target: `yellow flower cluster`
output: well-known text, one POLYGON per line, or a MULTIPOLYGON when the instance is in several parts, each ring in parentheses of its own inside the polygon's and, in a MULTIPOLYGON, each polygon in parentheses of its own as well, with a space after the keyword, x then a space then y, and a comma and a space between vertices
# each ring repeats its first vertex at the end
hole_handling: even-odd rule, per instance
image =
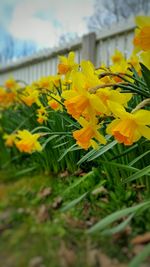
POLYGON ((9 135, 4 135, 4 139, 6 140, 5 144, 9 147, 11 147, 15 144, 18 149, 20 152, 33 153, 35 151, 41 151, 42 149, 42 147, 38 141, 38 139, 40 136, 40 134, 33 134, 31 133, 27 130, 20 130, 15 133, 13 133, 9 135))
POLYGON ((12 78, 11 78, 5 82, 4 87, 0 87, 0 108, 6 108, 8 107, 17 101, 17 90, 19 90, 20 85, 12 78))
MULTIPOLYGON (((134 80, 132 66, 138 74, 141 75, 141 68, 139 62, 141 61, 150 69, 150 17, 137 17, 136 20, 138 28, 135 33, 134 44, 135 48, 130 58, 126 59, 120 51, 116 50, 113 56, 111 57, 112 63, 109 67, 103 65, 96 69, 90 61, 81 61, 79 65, 75 61, 75 54, 71 51, 67 57, 61 56, 58 66, 58 74, 54 76, 43 77, 39 80, 27 86, 21 88, 14 80, 8 80, 5 84, 4 88, 0 88, 0 107, 7 107, 14 103, 25 105, 29 107, 34 105, 36 109, 37 122, 41 124, 47 122, 49 114, 47 110, 52 109, 61 112, 65 110, 81 125, 81 129, 73 131, 73 136, 79 146, 86 150, 90 147, 97 148, 99 144, 106 144, 105 134, 111 135, 120 143, 127 145, 131 145, 143 136, 150 140, 150 111, 143 109, 134 109, 132 111, 128 105, 134 94, 128 90, 126 93, 121 89, 129 83, 134 85, 134 80)), ((32 134, 26 130, 21 130, 14 134, 5 136, 7 146, 12 146, 14 143, 21 152, 31 153, 35 151, 41 151, 42 147, 38 141, 40 134, 32 134)))

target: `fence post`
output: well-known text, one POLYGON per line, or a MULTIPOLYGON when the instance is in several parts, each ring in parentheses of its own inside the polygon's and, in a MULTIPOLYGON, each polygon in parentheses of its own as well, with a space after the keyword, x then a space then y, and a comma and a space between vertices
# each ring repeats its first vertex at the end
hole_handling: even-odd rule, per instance
POLYGON ((82 39, 82 44, 81 59, 86 60, 90 60, 95 66, 96 60, 96 51, 95 53, 96 45, 96 34, 93 32, 83 36, 82 39))

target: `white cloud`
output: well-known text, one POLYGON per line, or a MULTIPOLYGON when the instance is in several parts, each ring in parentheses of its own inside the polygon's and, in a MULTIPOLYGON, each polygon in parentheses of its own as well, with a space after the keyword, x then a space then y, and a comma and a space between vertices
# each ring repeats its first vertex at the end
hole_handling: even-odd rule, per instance
POLYGON ((39 45, 44 46, 53 46, 57 43, 58 39, 58 35, 62 33, 69 32, 76 32, 80 35, 86 31, 86 27, 85 23, 83 19, 85 16, 89 16, 93 10, 92 5, 94 0, 33 0, 28 0, 24 1, 20 1, 15 8, 13 13, 12 20, 10 24, 9 29, 13 36, 17 37, 21 39, 30 39, 36 41, 39 45), (46 18, 44 20, 37 15, 40 11, 46 18), (61 27, 55 27, 54 21, 58 21, 61 27))

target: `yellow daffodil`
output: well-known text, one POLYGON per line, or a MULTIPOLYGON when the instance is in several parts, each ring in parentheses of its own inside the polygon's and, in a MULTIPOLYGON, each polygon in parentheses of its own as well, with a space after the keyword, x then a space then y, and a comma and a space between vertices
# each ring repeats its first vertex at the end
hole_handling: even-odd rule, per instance
POLYGON ((19 151, 22 152, 28 153, 32 153, 36 151, 38 151, 38 152, 42 150, 42 146, 40 144, 37 140, 40 136, 40 134, 33 134, 31 133, 27 130, 19 130, 16 135, 16 139, 15 144, 19 151))
POLYGON ((40 124, 42 124, 48 120, 48 117, 45 115, 39 114, 37 115, 38 119, 37 117, 37 122, 40 124))
POLYGON ((7 91, 7 90, 1 87, 0 88, 0 107, 5 108, 9 107, 9 106, 15 102, 16 98, 16 93, 11 91, 7 91))
POLYGON ((14 90, 18 89, 20 86, 19 85, 13 77, 11 77, 11 78, 5 81, 4 85, 7 89, 14 90))
POLYGON ((103 135, 99 133, 98 129, 100 128, 100 125, 97 125, 97 121, 95 120, 87 121, 83 118, 81 117, 78 121, 83 128, 79 130, 77 130, 73 132, 73 136, 77 142, 77 144, 83 148, 83 149, 87 149, 91 146, 95 148, 98 146, 95 140, 99 141, 98 142, 102 144, 106 144, 106 140, 103 135), (93 138, 95 139, 94 141, 93 138))
POLYGON ((60 85, 60 75, 53 75, 55 76, 51 76, 41 77, 39 81, 38 80, 36 84, 42 91, 43 92, 47 93, 47 90, 53 91, 55 92, 57 87, 61 86, 60 85))
POLYGON ((53 110, 58 111, 56 110, 61 110, 62 111, 63 110, 63 106, 61 104, 61 97, 59 95, 51 94, 48 98, 48 104, 53 110))
POLYGON ((139 140, 142 136, 150 140, 150 128, 146 126, 150 124, 150 111, 146 110, 139 110, 132 114, 125 111, 125 109, 120 105, 111 101, 109 101, 109 107, 113 114, 116 119, 111 122, 108 126, 107 129, 107 133, 108 133, 114 136, 117 141, 126 145, 131 145, 135 142, 139 140))
POLYGON ((117 49, 116 49, 114 54, 112 55, 111 60, 112 58, 112 63, 114 64, 118 63, 116 64, 119 64, 123 61, 125 61, 125 58, 122 52, 117 49))
POLYGON ((41 88, 40 89, 44 88, 42 89, 52 89, 52 83, 51 76, 46 76, 48 77, 41 77, 39 81, 37 81, 37 85, 41 88))
POLYGON ((37 109, 37 122, 41 124, 47 121, 48 120, 48 116, 47 111, 45 107, 41 105, 39 109, 37 109))
POLYGON ((69 76, 72 70, 77 70, 79 65, 75 62, 75 54, 74 52, 70 52, 68 55, 68 57, 63 56, 59 56, 60 63, 58 65, 58 74, 65 75, 67 75, 67 77, 69 76))
POLYGON ((16 138, 16 134, 13 133, 9 135, 8 134, 4 134, 4 137, 3 137, 5 141, 5 145, 8 147, 12 147, 15 143, 16 138))
POLYGON ((64 104, 66 108, 68 113, 72 115, 75 119, 79 119, 79 118, 86 110, 86 113, 89 113, 89 116, 96 113, 97 112, 104 113, 106 109, 104 104, 102 102, 99 97, 95 95, 88 92, 87 89, 91 87, 88 86, 87 88, 87 83, 85 80, 85 75, 82 73, 74 73, 73 80, 73 87, 74 89, 63 92, 62 97, 65 99, 64 104))
POLYGON ((28 106, 31 107, 33 103, 34 104, 35 103, 40 105, 39 96, 39 91, 34 88, 31 86, 27 86, 22 96, 21 97, 22 101, 28 106))
POLYGON ((129 59, 128 60, 129 67, 134 67, 134 68, 141 77, 141 68, 139 62, 139 57, 135 52, 134 50, 133 52, 129 59))
POLYGON ((106 110, 105 113, 106 115, 110 115, 111 112, 108 105, 108 101, 111 101, 116 102, 122 105, 126 106, 129 100, 131 99, 132 95, 131 93, 120 93, 120 91, 118 90, 114 90, 107 88, 102 88, 98 90, 97 89, 96 95, 98 96, 105 106, 106 110))
MULTIPOLYGON (((111 66, 110 67, 110 71, 111 69, 112 73, 115 73, 128 74, 132 76, 134 74, 129 70, 129 66, 127 61, 122 61, 119 63, 117 63, 111 66)), ((124 81, 123 80, 122 78, 117 76, 113 76, 112 78, 116 83, 124 81)), ((125 77, 127 79, 131 82, 133 81, 131 78, 125 77)))
POLYGON ((138 29, 136 29, 135 34, 134 43, 135 47, 136 47, 140 50, 146 51, 150 51, 150 15, 149 17, 143 16, 137 16, 136 19, 136 24, 138 27, 138 29))
MULTIPOLYGON (((81 68, 81 73, 83 73, 83 77, 82 86, 87 90, 91 88, 92 87, 98 86, 96 85, 103 83, 99 80, 98 76, 95 71, 94 65, 89 61, 82 60, 80 64, 81 68)), ((74 80, 74 77, 73 78, 74 80)))

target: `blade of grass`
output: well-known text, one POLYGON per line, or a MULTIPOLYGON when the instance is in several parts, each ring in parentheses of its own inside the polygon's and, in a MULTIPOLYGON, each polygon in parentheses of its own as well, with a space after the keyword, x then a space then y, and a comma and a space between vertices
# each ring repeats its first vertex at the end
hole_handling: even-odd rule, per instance
POLYGON ((128 218, 118 225, 117 226, 107 230, 102 231, 102 233, 100 234, 105 235, 112 235, 124 230, 133 217, 134 216, 134 212, 133 214, 131 214, 128 218))
POLYGON ((150 171, 150 166, 148 166, 146 167, 141 170, 140 170, 134 174, 130 176, 126 179, 122 182, 125 183, 133 181, 138 179, 144 176, 145 175, 149 175, 150 171))
POLYGON ((69 147, 69 148, 65 150, 63 154, 59 157, 58 161, 61 161, 67 154, 67 153, 71 152, 71 151, 76 145, 77 144, 73 144, 73 145, 69 147))
POLYGON ((67 193, 79 185, 83 182, 89 177, 92 175, 94 175, 94 171, 90 171, 90 172, 79 179, 66 189, 63 193, 63 195, 67 194, 67 193))
POLYGON ((52 135, 54 136, 50 136, 45 142, 42 147, 44 150, 45 148, 49 142, 59 136, 57 135, 52 135))
POLYGON ((91 161, 97 158, 105 153, 109 150, 113 148, 117 143, 117 141, 115 140, 113 141, 107 145, 104 146, 97 151, 96 150, 95 154, 90 157, 87 161, 91 161))
POLYGON ((68 211, 70 209, 80 202, 83 198, 84 199, 89 192, 87 192, 85 193, 79 197, 70 202, 60 210, 63 212, 68 211))
POLYGON ((150 153, 150 150, 147 151, 134 159, 134 160, 129 163, 129 166, 132 166, 133 165, 138 161, 145 156, 150 153))
POLYGON ((115 212, 109 215, 103 219, 98 222, 87 231, 87 233, 91 233, 90 234, 95 232, 100 231, 106 227, 110 224, 119 219, 123 217, 128 215, 129 214, 137 211, 141 208, 149 204, 150 204, 150 201, 148 201, 143 203, 142 203, 135 206, 123 209, 115 212))

